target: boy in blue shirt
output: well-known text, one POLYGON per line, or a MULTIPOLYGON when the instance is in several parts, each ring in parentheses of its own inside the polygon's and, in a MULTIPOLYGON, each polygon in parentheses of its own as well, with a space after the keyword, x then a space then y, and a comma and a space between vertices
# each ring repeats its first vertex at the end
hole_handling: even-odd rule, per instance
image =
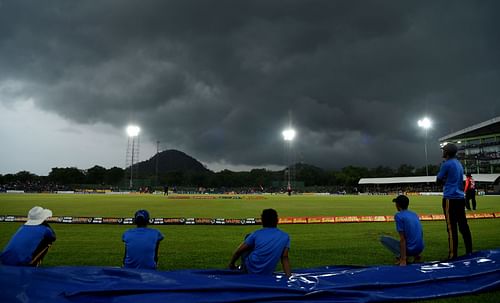
POLYGON ((277 228, 278 220, 278 213, 273 209, 264 209, 261 216, 263 228, 258 230, 247 236, 242 244, 237 248, 229 264, 229 269, 237 269, 235 263, 241 256, 242 262, 241 267, 246 273, 257 274, 272 275, 279 260, 281 260, 283 270, 289 278, 291 275, 291 271, 288 254, 290 246, 290 239, 288 234, 277 228))
POLYGON ((400 195, 393 200, 398 211, 394 217, 396 225, 396 229, 400 235, 400 239, 399 241, 391 237, 385 236, 381 236, 380 240, 382 244, 392 252, 398 259, 398 264, 401 266, 406 266, 408 262, 408 257, 413 257, 415 262, 421 261, 421 254, 424 248, 423 235, 422 227, 418 217, 414 212, 408 210, 409 200, 407 196, 403 195, 400 195))
POLYGON ((158 264, 158 254, 160 241, 165 237, 157 230, 149 228, 147 227, 149 220, 149 213, 145 210, 138 210, 134 216, 134 220, 138 228, 129 229, 123 234, 122 239, 125 244, 125 252, 123 266, 127 268, 156 269, 158 264))
POLYGON ((448 259, 452 259, 457 257, 458 241, 457 225, 459 230, 463 237, 467 254, 472 253, 472 239, 470 230, 467 221, 465 213, 465 207, 466 207, 463 188, 463 168, 461 164, 456 158, 456 154, 458 150, 456 145, 449 143, 442 147, 442 155, 445 160, 442 164, 436 180, 437 184, 443 184, 443 194, 442 207, 446 220, 448 236, 448 242, 449 250, 448 259))
POLYGON ((45 220, 52 216, 52 211, 35 205, 28 213, 28 219, 26 223, 18 229, 7 245, 4 250, 0 255, 0 260, 2 264, 16 266, 39 266, 51 245, 56 239, 55 233, 45 220))

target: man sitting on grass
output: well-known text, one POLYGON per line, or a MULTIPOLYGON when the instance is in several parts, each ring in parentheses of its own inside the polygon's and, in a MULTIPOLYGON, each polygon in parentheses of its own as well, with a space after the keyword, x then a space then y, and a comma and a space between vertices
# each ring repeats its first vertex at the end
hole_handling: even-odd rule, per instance
POLYGON ((51 245, 56 239, 55 233, 45 220, 52 216, 52 211, 35 205, 29 212, 27 222, 17 230, 3 251, 0 255, 0 262, 5 265, 20 266, 39 266, 51 245))
POLYGON ((165 237, 157 230, 149 228, 147 227, 149 220, 149 213, 145 210, 139 210, 135 213, 134 220, 138 228, 129 229, 123 234, 122 239, 125 244, 125 252, 123 266, 127 268, 156 269, 158 264, 158 254, 160 241, 165 237))
POLYGON ((251 234, 247 235, 243 243, 235 251, 229 264, 229 269, 237 269, 235 262, 241 257, 241 268, 245 273, 271 275, 274 271, 279 260, 281 260, 283 270, 288 277, 292 275, 289 262, 288 252, 290 247, 290 239, 288 234, 277 228, 278 220, 278 213, 273 209, 264 209, 261 216, 263 228, 256 231, 251 234))
POLYGON ((398 260, 397 264, 404 267, 408 262, 408 257, 412 257, 414 258, 413 262, 417 262, 421 260, 421 254, 424 248, 423 235, 422 227, 418 217, 414 212, 408 210, 409 200, 405 195, 400 195, 392 201, 396 204, 397 211, 394 217, 396 224, 396 229, 400 235, 400 239, 399 241, 391 237, 381 235, 380 242, 394 254, 398 260))

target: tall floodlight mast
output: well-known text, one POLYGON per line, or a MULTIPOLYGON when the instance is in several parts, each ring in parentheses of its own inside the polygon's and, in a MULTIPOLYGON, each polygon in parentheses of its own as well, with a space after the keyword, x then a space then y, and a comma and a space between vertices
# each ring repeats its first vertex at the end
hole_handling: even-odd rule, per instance
POLYGON ((287 191, 289 195, 291 194, 292 186, 292 179, 293 167, 292 169, 293 162, 292 164, 293 158, 292 143, 296 135, 295 129, 289 128, 285 129, 282 133, 283 138, 285 142, 286 156, 286 163, 287 167, 285 171, 285 181, 287 184, 287 191))
POLYGON ((425 117, 422 119, 418 120, 418 126, 424 129, 425 131, 425 142, 424 146, 425 154, 425 159, 426 175, 429 176, 428 165, 428 160, 427 143, 428 129, 432 127, 432 122, 429 118, 425 117))
POLYGON ((134 163, 138 162, 139 154, 139 138, 140 128, 135 125, 129 125, 126 130, 128 136, 127 155, 127 163, 130 167, 130 171, 129 188, 133 190, 134 163))

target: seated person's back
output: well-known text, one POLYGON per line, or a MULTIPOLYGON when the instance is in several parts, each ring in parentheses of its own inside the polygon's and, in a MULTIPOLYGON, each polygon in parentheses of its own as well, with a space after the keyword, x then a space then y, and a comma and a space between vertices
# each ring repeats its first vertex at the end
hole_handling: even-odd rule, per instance
POLYGON ((122 239, 125 244, 125 255, 123 264, 125 268, 137 268, 156 269, 158 260, 159 243, 165 237, 157 230, 146 227, 149 220, 149 213, 145 210, 138 210, 135 215, 135 223, 137 224, 137 228, 129 229, 123 234, 122 239))
POLYGON ((263 228, 260 229, 246 236, 245 240, 240 245, 234 253, 229 264, 229 269, 238 269, 235 263, 241 256, 241 270, 248 273, 255 274, 264 274, 269 275, 273 273, 279 260, 281 260, 283 270, 287 276, 291 276, 291 271, 288 253, 290 246, 290 239, 288 234, 276 228, 279 220, 277 212, 273 209, 264 209, 261 216, 263 228))
POLYGON ((265 227, 256 231, 244 240, 245 243, 253 248, 246 260, 246 268, 249 273, 262 274, 271 274, 275 271, 276 266, 280 259, 285 248, 289 248, 290 244, 290 240, 288 234, 275 227, 265 227))

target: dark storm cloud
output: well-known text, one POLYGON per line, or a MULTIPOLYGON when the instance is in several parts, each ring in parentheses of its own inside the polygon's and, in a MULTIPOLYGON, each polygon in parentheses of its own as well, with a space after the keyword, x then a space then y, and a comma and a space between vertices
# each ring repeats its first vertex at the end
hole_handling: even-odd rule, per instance
POLYGON ((428 113, 437 123, 429 134, 433 162, 438 162, 437 137, 499 115, 500 69, 500 21, 495 15, 500 8, 496 1, 184 1, 2 1, 0 8, 0 92, 5 96, 33 97, 37 106, 79 123, 106 122, 120 127, 130 120, 137 121, 151 140, 159 140, 169 147, 182 150, 205 162, 223 162, 258 166, 283 163, 283 145, 279 133, 288 123, 289 111, 300 138, 295 144, 299 160, 327 167, 340 167, 352 164, 368 165, 409 163, 422 165, 423 133, 415 125, 417 119, 428 113))

